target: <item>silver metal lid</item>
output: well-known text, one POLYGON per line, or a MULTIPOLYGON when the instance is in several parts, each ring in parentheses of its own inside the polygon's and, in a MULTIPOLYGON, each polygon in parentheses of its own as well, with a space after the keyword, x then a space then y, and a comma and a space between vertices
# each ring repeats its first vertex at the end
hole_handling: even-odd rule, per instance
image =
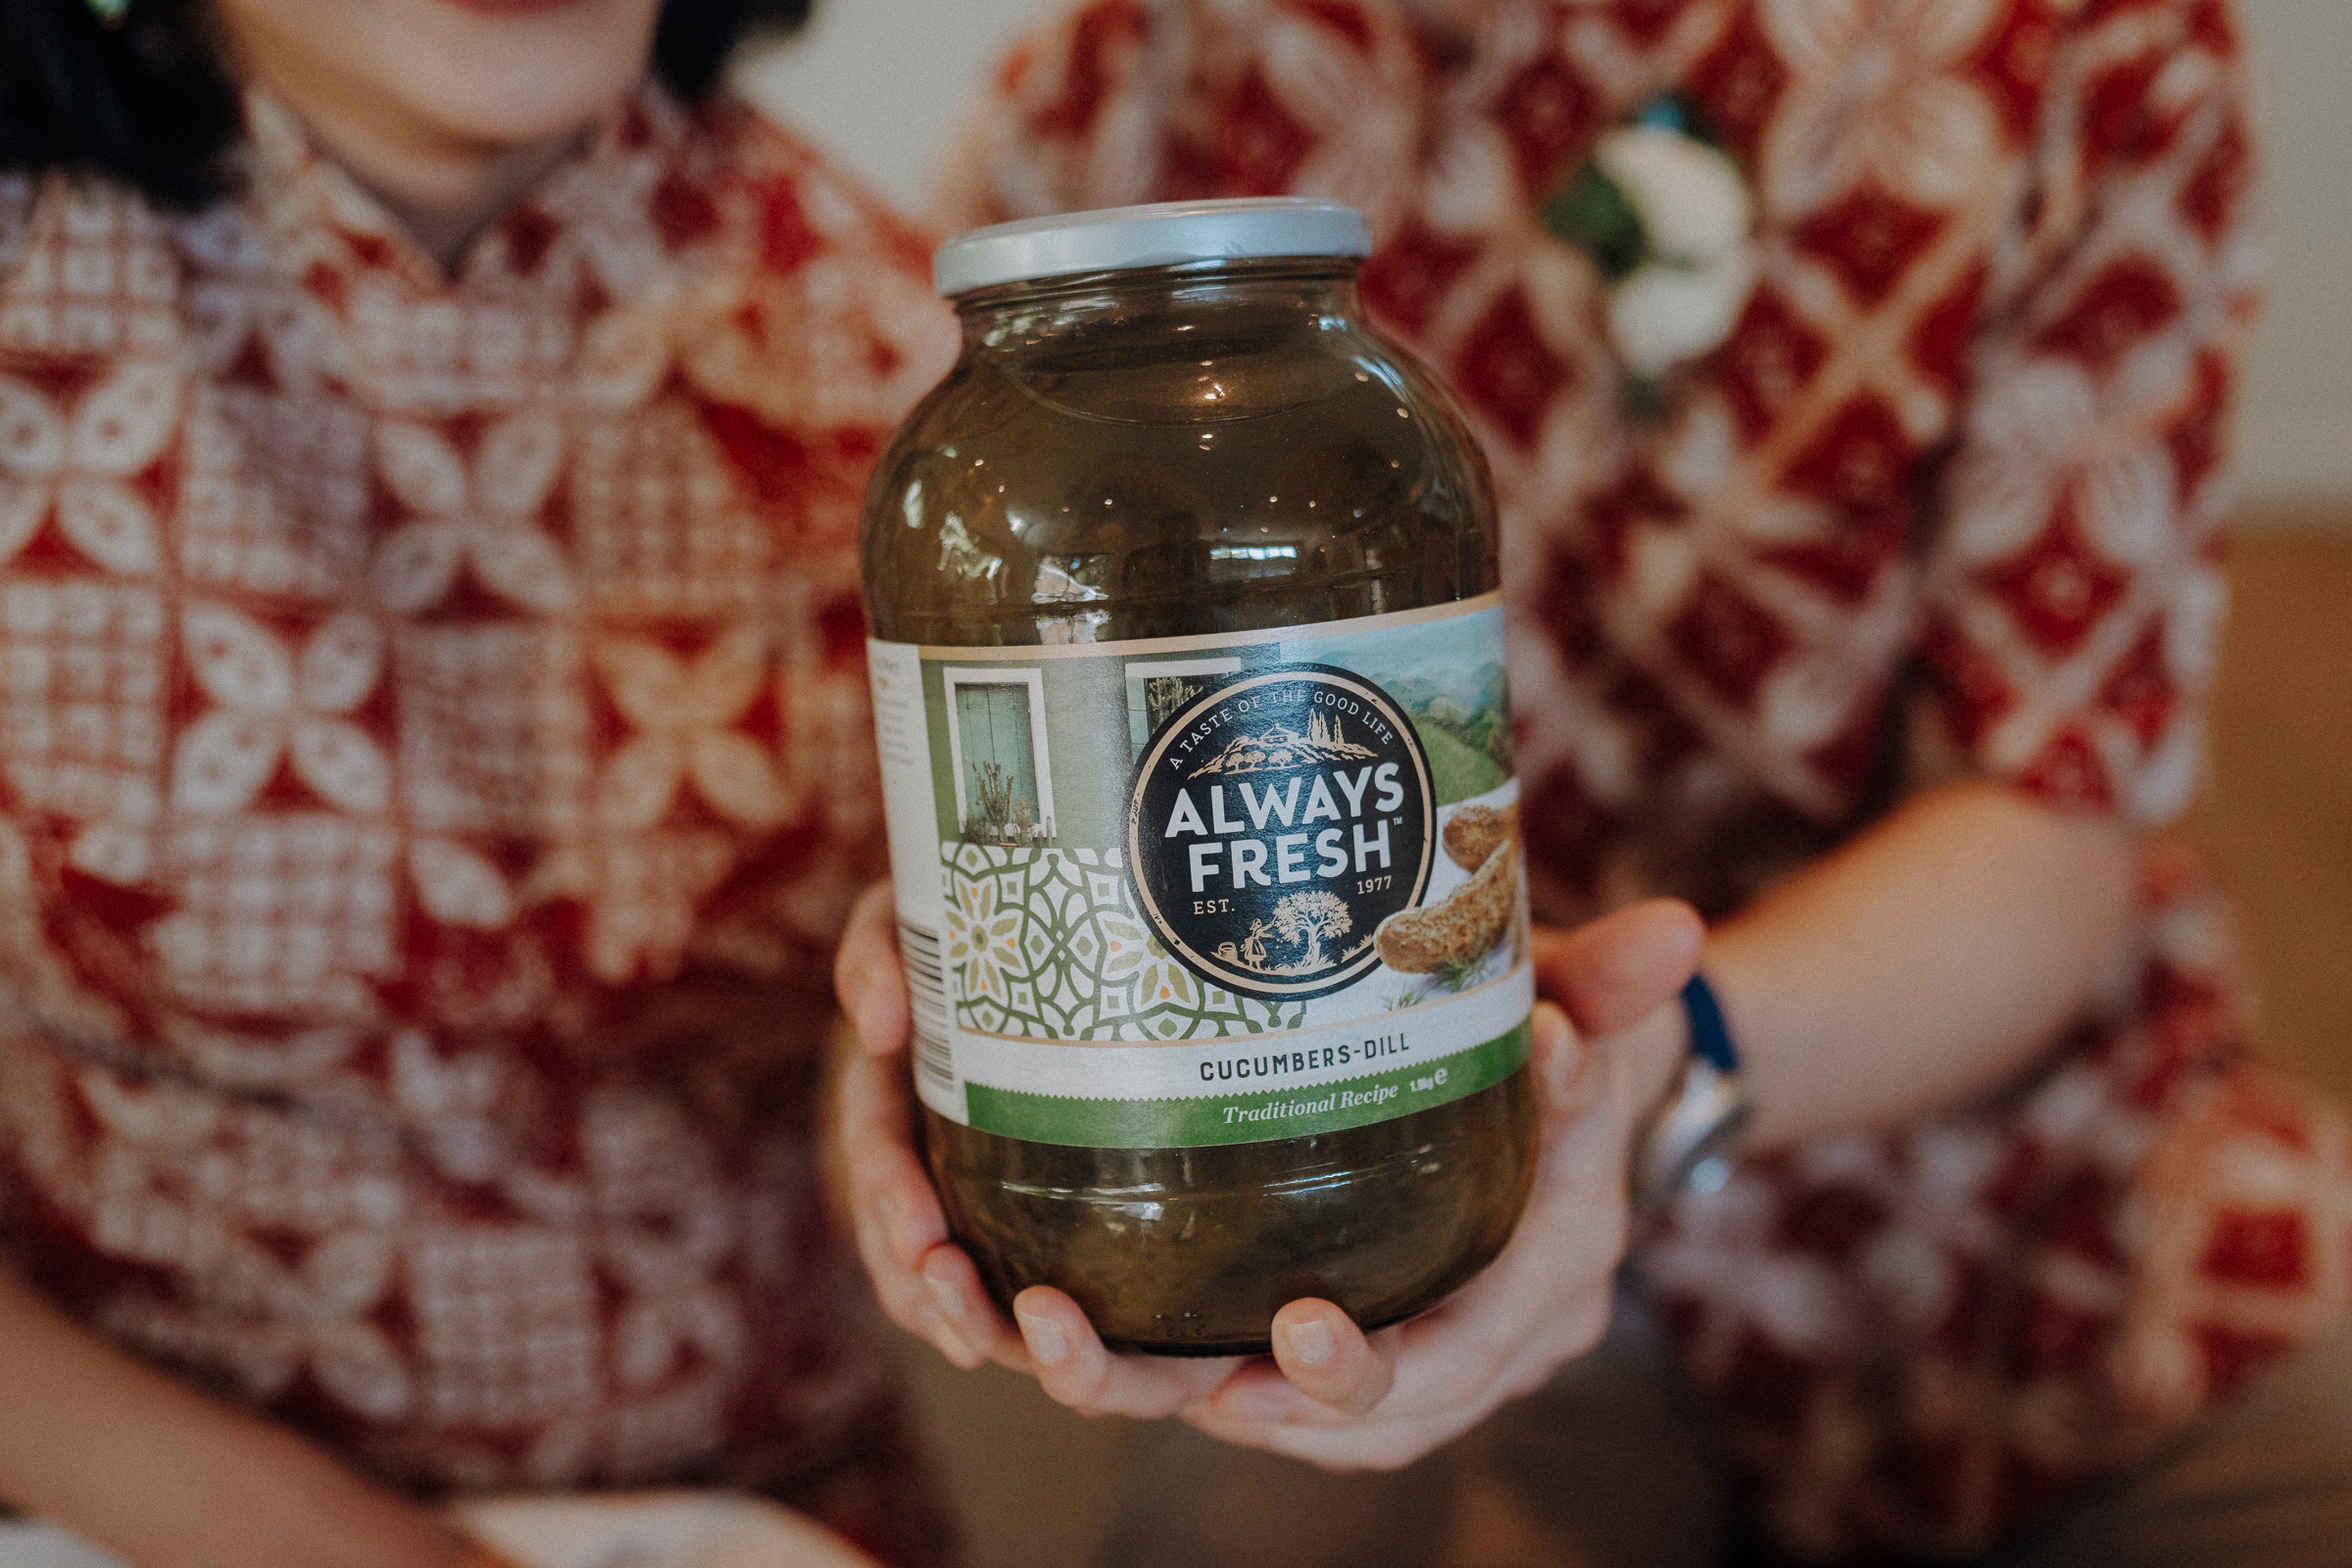
POLYGON ((1297 256, 1366 257, 1370 252, 1368 227, 1360 212, 1336 202, 1302 198, 1253 198, 1131 206, 1017 221, 968 231, 948 241, 934 255, 934 283, 942 296, 1029 279, 1201 261, 1297 256))

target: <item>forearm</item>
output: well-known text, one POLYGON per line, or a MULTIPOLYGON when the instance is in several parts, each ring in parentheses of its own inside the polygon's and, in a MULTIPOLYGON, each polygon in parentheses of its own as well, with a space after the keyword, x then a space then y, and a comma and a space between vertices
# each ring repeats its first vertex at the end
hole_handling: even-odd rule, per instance
POLYGON ((1756 1105, 1753 1145, 1766 1148, 1826 1131, 1888 1125, 1991 1089, 2034 1059, 2085 1004, 2128 933, 2133 900, 2134 858, 2130 830, 2109 819, 2056 811, 1999 785, 1963 785, 1923 793, 1830 857, 1778 887, 1710 933, 1704 968, 1726 1007, 1756 1105))
POLYGON ((485 1562, 466 1542, 428 1513, 363 1481, 288 1431, 213 1399, 102 1342, 0 1267, 0 1502, 60 1522, 142 1568, 426 1568, 485 1562))

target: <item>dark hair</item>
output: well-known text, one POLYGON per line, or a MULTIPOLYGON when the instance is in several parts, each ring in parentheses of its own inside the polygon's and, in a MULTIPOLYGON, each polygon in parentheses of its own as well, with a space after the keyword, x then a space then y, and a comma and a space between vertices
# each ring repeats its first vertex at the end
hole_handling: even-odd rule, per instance
MULTIPOLYGON (((194 210, 221 198, 230 186, 229 155, 242 132, 241 111, 206 0, 134 0, 121 26, 101 24, 86 0, 0 0, 0 173, 62 170, 107 177, 136 189, 160 206, 194 210)), ((654 72, 670 91, 691 104, 710 94, 734 47, 755 30, 790 30, 805 22, 810 0, 662 0, 654 48, 654 72)))

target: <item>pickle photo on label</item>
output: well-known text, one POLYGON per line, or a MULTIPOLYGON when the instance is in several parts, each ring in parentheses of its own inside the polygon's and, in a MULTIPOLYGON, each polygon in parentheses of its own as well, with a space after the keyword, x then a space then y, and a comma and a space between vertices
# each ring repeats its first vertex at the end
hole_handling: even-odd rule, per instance
POLYGON ((1500 1250, 1532 1179, 1534 1101, 1524 1073, 1532 1000, 1491 496, 1482 465, 1444 392, 1356 318, 1353 282, 1362 220, 1334 204, 1272 200, 1137 209, 978 231, 942 249, 936 270, 965 323, 964 359, 903 427, 875 472, 862 535, 872 674, 926 1157, 954 1232, 1002 1304, 1031 1283, 1066 1290, 1112 1345, 1180 1354, 1263 1351, 1273 1310, 1298 1296, 1327 1297, 1370 1327, 1433 1305, 1500 1250))

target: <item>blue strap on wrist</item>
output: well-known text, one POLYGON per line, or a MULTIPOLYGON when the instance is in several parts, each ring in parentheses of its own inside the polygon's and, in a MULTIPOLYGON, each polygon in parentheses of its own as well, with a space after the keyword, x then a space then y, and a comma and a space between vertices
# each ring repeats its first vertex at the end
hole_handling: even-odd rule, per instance
POLYGON ((1703 975, 1694 974, 1682 990, 1680 998, 1688 1021, 1691 1053, 1721 1074, 1729 1075, 1738 1072, 1740 1058, 1716 994, 1703 975))

